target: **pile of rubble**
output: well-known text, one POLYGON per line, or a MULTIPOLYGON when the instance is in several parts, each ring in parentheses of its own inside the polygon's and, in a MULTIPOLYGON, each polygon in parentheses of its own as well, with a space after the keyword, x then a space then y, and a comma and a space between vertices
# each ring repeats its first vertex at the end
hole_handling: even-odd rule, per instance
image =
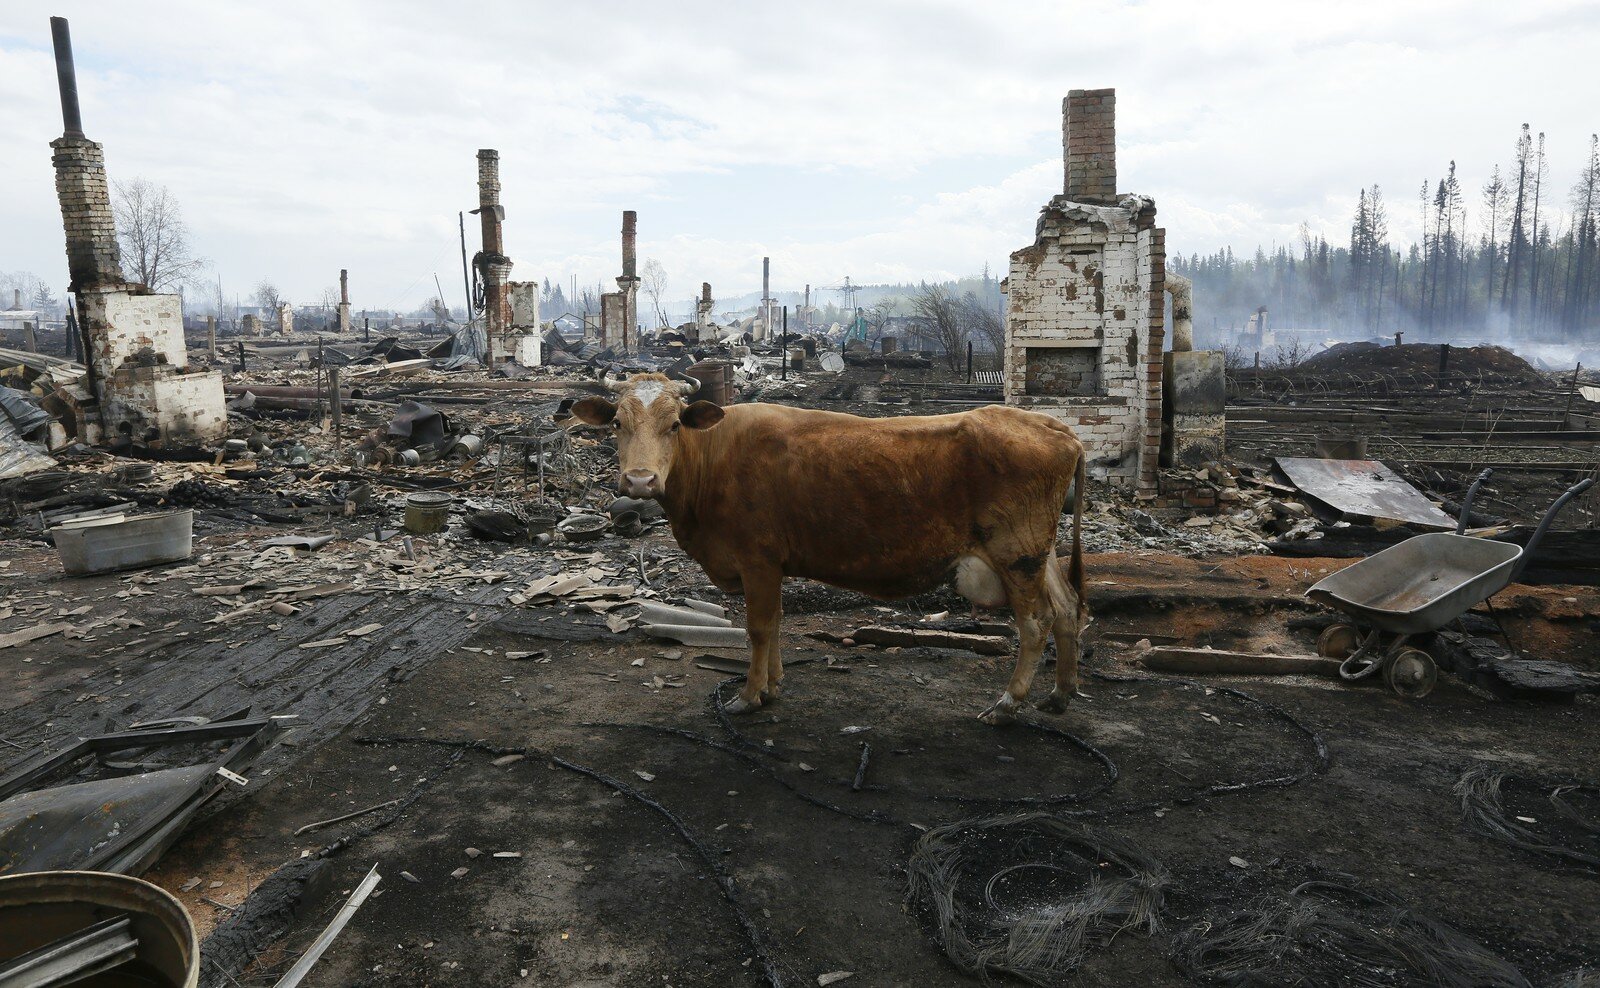
MULTIPOLYGON (((1272 480, 1265 470, 1230 464, 1212 464, 1203 468, 1162 470, 1159 496, 1138 499, 1121 488, 1098 484, 1090 493, 1083 522, 1086 552, 1156 550, 1182 555, 1266 553, 1273 542, 1321 539, 1323 528, 1345 523, 1321 520, 1294 489, 1272 480)), ((1063 538, 1068 535, 1071 521, 1069 516, 1062 523, 1063 538)))
POLYGON ((1336 344, 1300 363, 1296 370, 1343 375, 1380 374, 1425 374, 1448 370, 1456 373, 1534 383, 1542 382, 1543 376, 1536 368, 1507 348, 1490 345, 1472 347, 1432 344, 1384 345, 1367 340, 1336 344))

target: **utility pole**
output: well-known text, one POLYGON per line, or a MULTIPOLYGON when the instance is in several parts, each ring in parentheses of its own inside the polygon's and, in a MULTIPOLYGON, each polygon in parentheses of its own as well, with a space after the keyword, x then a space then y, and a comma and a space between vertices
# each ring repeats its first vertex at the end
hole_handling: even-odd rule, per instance
MULTIPOLYGON (((464 212, 458 210, 458 222, 460 233, 460 244, 466 307, 466 318, 469 323, 473 316, 473 306, 465 239, 464 224, 464 212)), ((441 288, 441 303, 442 301, 442 292, 441 288)))

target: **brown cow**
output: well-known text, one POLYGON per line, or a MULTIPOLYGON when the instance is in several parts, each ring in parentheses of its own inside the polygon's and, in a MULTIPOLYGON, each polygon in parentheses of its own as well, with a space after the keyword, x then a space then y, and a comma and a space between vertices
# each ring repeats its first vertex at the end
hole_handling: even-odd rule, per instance
POLYGON ((744 687, 727 709, 746 713, 778 698, 783 673, 779 642, 782 578, 800 576, 885 599, 923 593, 953 578, 958 592, 981 607, 1011 606, 1020 636, 1019 654, 1009 686, 981 718, 991 724, 1008 722, 1028 694, 1049 633, 1055 633, 1058 657, 1055 690, 1038 707, 1059 713, 1076 692, 1080 633, 1085 617, 1080 541, 1084 448, 1067 425, 1042 414, 994 405, 956 414, 878 419, 759 403, 723 408, 706 401, 684 402, 696 387, 653 373, 605 383, 617 400, 589 396, 572 404, 572 414, 583 423, 611 428, 617 441, 621 494, 659 500, 679 544, 721 589, 745 595, 752 655, 744 687), (1064 574, 1055 553, 1058 519, 1077 479, 1070 564, 1064 574))

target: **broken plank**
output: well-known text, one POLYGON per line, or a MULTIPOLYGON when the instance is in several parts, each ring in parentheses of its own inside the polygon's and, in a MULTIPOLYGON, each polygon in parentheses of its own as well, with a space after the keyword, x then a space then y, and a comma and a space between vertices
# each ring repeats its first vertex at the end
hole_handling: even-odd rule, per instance
POLYGON ((1163 646, 1149 649, 1136 659, 1137 663, 1148 669, 1171 672, 1256 675, 1311 675, 1339 678, 1340 660, 1316 656, 1263 654, 1163 646))
POLYGON ((960 649, 986 655, 1009 655, 1013 649, 1011 642, 1004 637, 961 633, 922 629, 913 629, 882 626, 868 626, 857 629, 849 636, 857 643, 884 646, 913 646, 960 649))
POLYGON ((54 623, 38 625, 13 632, 0 637, 0 649, 7 648, 26 643, 74 629, 74 625, 67 623, 54 623))

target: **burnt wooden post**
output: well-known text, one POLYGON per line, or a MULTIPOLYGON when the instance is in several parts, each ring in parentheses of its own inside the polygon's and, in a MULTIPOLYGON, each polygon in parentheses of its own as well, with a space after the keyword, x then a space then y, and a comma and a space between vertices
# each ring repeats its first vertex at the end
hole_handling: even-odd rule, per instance
POLYGON ((781 379, 787 381, 788 360, 787 355, 788 350, 787 339, 788 334, 787 325, 789 308, 786 304, 783 308, 782 321, 782 331, 780 340, 781 362, 781 379))
POLYGON ((1569 392, 1568 400, 1564 409, 1563 417, 1557 431, 1566 431, 1571 409, 1578 391, 1578 384, 1581 371, 1581 362, 1576 364, 1569 392))

